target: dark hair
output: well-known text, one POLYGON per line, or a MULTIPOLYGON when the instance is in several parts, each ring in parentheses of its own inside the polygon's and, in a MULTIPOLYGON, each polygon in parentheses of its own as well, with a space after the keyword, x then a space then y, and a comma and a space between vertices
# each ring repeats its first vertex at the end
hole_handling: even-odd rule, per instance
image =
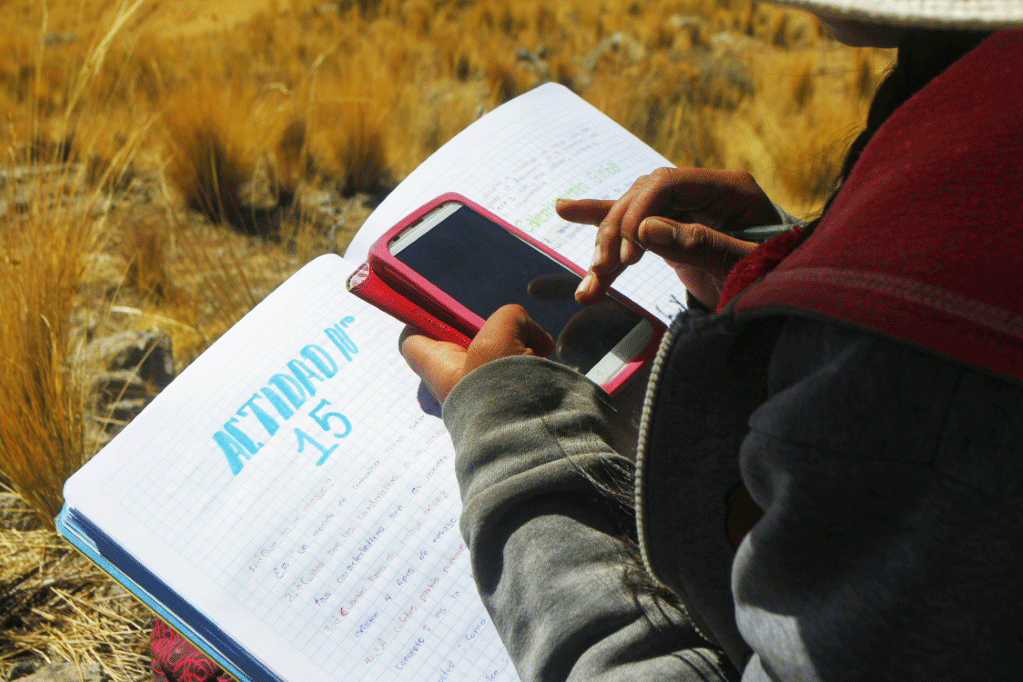
POLYGON ((911 29, 903 37, 898 47, 896 63, 876 91, 869 110, 865 127, 852 142, 844 160, 833 190, 816 219, 810 222, 795 246, 804 242, 818 225, 837 195, 866 146, 883 123, 903 104, 932 80, 990 35, 991 32, 955 30, 911 29))

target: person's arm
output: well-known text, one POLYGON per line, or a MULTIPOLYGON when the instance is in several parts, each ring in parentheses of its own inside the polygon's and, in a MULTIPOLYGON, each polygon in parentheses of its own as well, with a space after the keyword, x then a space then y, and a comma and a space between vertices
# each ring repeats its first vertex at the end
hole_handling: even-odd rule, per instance
POLYGON ((635 524, 630 512, 598 483, 616 485, 631 496, 631 463, 609 448, 606 394, 578 373, 537 357, 513 357, 494 361, 465 376, 444 402, 444 416, 457 450, 456 465, 464 503, 462 530, 468 544, 479 591, 523 680, 613 680, 646 681, 735 679, 737 675, 722 653, 699 635, 684 612, 625 585, 626 569, 639 570, 623 541, 635 524))

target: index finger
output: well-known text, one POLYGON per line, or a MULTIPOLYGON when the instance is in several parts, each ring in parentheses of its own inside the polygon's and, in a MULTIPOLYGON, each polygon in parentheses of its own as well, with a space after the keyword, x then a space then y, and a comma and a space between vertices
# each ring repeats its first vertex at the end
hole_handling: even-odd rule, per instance
POLYGON ((619 222, 621 214, 627 207, 631 199, 631 190, 617 200, 597 200, 593 199, 573 200, 561 200, 556 203, 555 208, 560 217, 571 222, 594 225, 598 228, 595 238, 595 250, 590 270, 602 280, 602 284, 606 288, 619 272, 620 243, 622 236, 619 229, 619 222))
POLYGON ((605 218, 615 202, 610 200, 598 200, 590 199, 576 200, 562 199, 556 202, 555 209, 559 216, 566 221, 584 224, 599 225, 605 218))
POLYGON ((633 187, 617 200, 562 200, 556 203, 555 209, 563 219, 578 223, 594 225, 597 229, 593 259, 588 273, 576 293, 576 300, 585 304, 594 302, 602 296, 627 265, 620 261, 622 238, 620 222, 621 216, 632 200, 633 187))

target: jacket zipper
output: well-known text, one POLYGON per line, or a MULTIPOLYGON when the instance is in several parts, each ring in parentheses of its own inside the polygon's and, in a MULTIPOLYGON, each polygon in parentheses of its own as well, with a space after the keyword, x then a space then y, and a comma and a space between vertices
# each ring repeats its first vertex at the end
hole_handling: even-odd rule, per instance
POLYGON ((663 336, 652 364, 644 399, 637 439, 636 452, 634 505, 637 525, 637 539, 644 567, 651 576, 657 579, 651 567, 644 530, 645 526, 642 490, 644 482, 649 434, 656 393, 672 342, 677 335, 677 325, 672 323, 663 336))
MULTIPOLYGON (((648 453, 649 439, 653 410, 657 389, 660 384, 661 376, 672 344, 679 335, 681 326, 673 322, 663 336, 652 364, 651 370, 643 402, 643 406, 637 438, 636 452, 634 504, 637 528, 637 540, 644 568, 654 581, 668 589, 653 570, 649 555, 645 533, 643 498, 642 494, 648 453)), ((698 635, 711 644, 716 644, 716 639, 712 637, 699 625, 684 603, 680 603, 681 607, 694 630, 698 635)))

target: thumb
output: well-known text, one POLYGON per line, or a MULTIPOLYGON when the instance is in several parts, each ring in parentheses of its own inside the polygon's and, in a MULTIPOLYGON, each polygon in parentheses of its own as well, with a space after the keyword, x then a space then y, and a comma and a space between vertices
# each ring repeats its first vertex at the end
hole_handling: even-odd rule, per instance
POLYGON ((431 339, 412 327, 406 327, 399 340, 400 351, 409 366, 423 381, 439 402, 443 402, 447 395, 463 375, 466 356, 466 350, 457 344, 431 339))
POLYGON ((491 315, 474 338, 467 351, 465 366, 466 373, 497 358, 519 355, 535 355, 544 358, 553 351, 554 343, 550 335, 531 319, 523 307, 514 303, 504 306, 491 315))
POLYGON ((675 264, 691 266, 709 273, 722 276, 728 273, 735 264, 756 248, 756 244, 739 239, 697 223, 681 223, 657 217, 646 218, 640 225, 637 236, 641 244, 650 251, 675 264))

